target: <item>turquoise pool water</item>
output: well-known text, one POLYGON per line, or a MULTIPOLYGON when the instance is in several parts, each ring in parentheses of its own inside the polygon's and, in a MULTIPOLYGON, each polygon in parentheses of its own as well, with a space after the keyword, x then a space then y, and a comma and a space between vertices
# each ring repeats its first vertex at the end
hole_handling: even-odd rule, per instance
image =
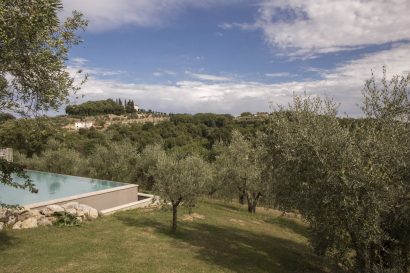
MULTIPOLYGON (((7 204, 13 204, 24 205, 51 200, 80 194, 88 193, 101 190, 108 189, 120 186, 124 186, 125 184, 117 182, 102 180, 81 177, 57 174, 53 173, 33 171, 27 171, 28 174, 38 190, 38 193, 34 194, 27 191, 28 190, 17 189, 0 184, 0 201, 7 204)), ((18 177, 13 181, 21 181, 18 177)))

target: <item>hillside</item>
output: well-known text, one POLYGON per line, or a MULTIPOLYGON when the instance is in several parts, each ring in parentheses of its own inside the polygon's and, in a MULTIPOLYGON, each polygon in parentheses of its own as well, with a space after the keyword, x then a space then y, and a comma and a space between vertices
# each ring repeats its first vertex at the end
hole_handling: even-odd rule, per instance
POLYGON ((237 205, 208 200, 201 202, 191 218, 185 210, 181 210, 180 230, 175 234, 169 233, 170 213, 162 210, 136 210, 118 213, 114 215, 105 217, 78 227, 53 227, 14 231, 0 234, 0 262, 3 273, 22 272, 28 273, 33 272, 145 272, 273 272, 277 273, 330 272, 321 259, 313 255, 307 244, 307 227, 298 219, 283 217, 277 212, 260 209, 258 215, 250 215, 242 208, 237 205))
POLYGON ((65 120, 66 125, 61 128, 72 130, 77 130, 76 123, 90 123, 91 126, 96 129, 106 129, 112 125, 140 124, 151 123, 156 124, 165 121, 169 121, 169 117, 165 115, 160 115, 152 113, 134 113, 130 114, 118 115, 112 114, 89 116, 75 116, 59 117, 65 120))

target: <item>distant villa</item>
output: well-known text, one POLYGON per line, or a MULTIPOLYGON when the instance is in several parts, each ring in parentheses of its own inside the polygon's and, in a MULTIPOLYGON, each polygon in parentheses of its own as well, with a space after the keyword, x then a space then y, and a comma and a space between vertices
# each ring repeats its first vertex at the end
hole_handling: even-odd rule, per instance
POLYGON ((88 129, 92 127, 93 126, 93 122, 89 121, 91 122, 75 122, 75 129, 78 129, 76 130, 83 128, 88 129))
POLYGON ((13 162, 13 149, 11 148, 0 148, 0 158, 4 159, 10 162, 13 162))

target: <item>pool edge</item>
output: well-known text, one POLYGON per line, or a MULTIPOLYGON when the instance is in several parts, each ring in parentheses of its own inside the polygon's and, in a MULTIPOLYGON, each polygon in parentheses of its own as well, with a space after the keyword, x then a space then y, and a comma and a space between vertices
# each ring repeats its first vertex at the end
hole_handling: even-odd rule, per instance
MULTIPOLYGON (((138 202, 138 185, 134 184, 127 184, 127 185, 115 187, 113 188, 96 191, 91 192, 82 194, 68 196, 66 197, 55 199, 29 204, 22 206, 28 209, 36 209, 45 207, 49 205, 56 204, 66 203, 72 201, 73 201, 95 197, 99 195, 108 195, 111 193, 113 193, 126 190, 131 190, 135 187, 135 198, 138 202)), ((109 208, 102 209, 100 208, 95 208, 100 211, 104 210, 109 208)), ((88 205, 90 205, 83 201, 82 203, 88 205)))

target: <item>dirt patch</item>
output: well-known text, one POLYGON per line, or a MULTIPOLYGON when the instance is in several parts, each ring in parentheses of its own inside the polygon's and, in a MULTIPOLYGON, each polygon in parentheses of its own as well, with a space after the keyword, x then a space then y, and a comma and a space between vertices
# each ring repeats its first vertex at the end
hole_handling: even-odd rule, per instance
POLYGON ((229 221, 241 226, 245 226, 245 222, 243 220, 231 218, 230 220, 229 218, 229 221))
POLYGON ((202 220, 205 219, 205 216, 197 213, 193 213, 191 214, 187 214, 183 215, 181 219, 184 221, 191 221, 191 222, 195 220, 196 219, 202 220))
POLYGON ((252 220, 251 222, 255 224, 263 224, 263 222, 259 220, 252 220))

